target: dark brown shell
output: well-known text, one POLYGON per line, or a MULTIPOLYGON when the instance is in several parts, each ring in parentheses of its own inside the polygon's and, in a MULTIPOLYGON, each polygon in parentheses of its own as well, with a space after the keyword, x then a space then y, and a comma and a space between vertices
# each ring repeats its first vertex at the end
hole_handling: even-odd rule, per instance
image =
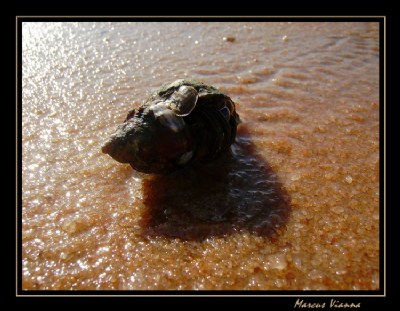
POLYGON ((129 112, 124 122, 102 147, 102 151, 122 163, 129 163, 136 170, 146 173, 168 174, 192 163, 202 163, 210 161, 227 151, 235 139, 237 126, 239 122, 239 117, 235 110, 235 105, 229 97, 212 86, 199 82, 188 80, 178 80, 172 83, 164 85, 150 96, 142 106, 129 112))

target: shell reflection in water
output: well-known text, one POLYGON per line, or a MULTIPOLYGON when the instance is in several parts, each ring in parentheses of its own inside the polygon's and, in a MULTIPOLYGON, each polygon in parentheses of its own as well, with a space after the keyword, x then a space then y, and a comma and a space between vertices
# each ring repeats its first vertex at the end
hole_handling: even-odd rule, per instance
POLYGON ((102 147, 102 151, 121 163, 129 163, 135 170, 147 173, 168 174, 192 163, 206 163, 220 156, 226 152, 235 139, 239 117, 235 110, 235 105, 229 97, 210 85, 199 82, 186 80, 178 80, 172 83, 165 85, 151 95, 142 106, 129 112, 124 122, 102 147))

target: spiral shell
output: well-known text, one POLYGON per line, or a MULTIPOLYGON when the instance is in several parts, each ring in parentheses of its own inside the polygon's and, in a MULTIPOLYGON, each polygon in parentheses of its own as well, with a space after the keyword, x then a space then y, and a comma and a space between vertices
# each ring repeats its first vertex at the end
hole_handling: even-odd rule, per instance
POLYGON ((123 124, 119 125, 116 131, 105 143, 102 148, 103 153, 109 154, 115 160, 122 163, 129 163, 135 170, 147 173, 167 174, 193 163, 206 163, 216 158, 228 150, 235 139, 239 117, 235 110, 235 105, 229 97, 210 85, 190 80, 178 80, 172 83, 164 85, 147 99, 142 106, 129 112, 123 124))

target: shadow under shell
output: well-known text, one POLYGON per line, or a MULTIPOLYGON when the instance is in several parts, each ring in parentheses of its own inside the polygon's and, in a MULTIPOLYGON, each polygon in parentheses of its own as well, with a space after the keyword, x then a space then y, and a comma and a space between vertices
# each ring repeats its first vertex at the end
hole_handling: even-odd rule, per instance
POLYGON ((236 141, 225 155, 209 164, 201 166, 189 167, 166 176, 150 176, 143 181, 144 199, 145 210, 142 215, 141 224, 144 235, 149 237, 154 236, 160 236, 190 240, 200 241, 213 236, 222 236, 243 230, 275 240, 280 230, 286 224, 290 211, 290 198, 280 183, 278 177, 267 163, 255 154, 255 148, 244 128, 240 126, 236 141))

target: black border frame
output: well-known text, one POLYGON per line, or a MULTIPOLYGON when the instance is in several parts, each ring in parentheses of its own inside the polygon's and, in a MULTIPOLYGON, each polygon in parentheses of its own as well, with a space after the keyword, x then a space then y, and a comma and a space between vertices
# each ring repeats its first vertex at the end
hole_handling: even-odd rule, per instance
POLYGON ((303 17, 299 16, 291 17, 283 16, 266 17, 258 16, 236 16, 232 17, 224 16, 149 16, 119 17, 99 16, 94 17, 82 16, 26 16, 22 15, 16 17, 15 28, 16 41, 15 50, 17 71, 16 76, 16 93, 17 105, 16 120, 17 124, 16 147, 17 154, 16 163, 16 179, 17 230, 21 231, 22 223, 21 211, 22 201, 22 188, 21 184, 22 176, 21 168, 22 164, 22 130, 21 126, 22 122, 22 98, 21 94, 22 84, 22 52, 21 48, 22 36, 22 22, 41 21, 88 21, 92 22, 113 20, 114 21, 194 21, 222 21, 229 22, 246 21, 250 22, 265 21, 306 21, 317 22, 324 21, 339 22, 348 21, 359 22, 364 21, 380 23, 380 148, 380 202, 381 206, 380 213, 380 240, 381 244, 380 253, 380 290, 376 291, 310 291, 306 292, 296 291, 220 291, 202 291, 198 292, 186 291, 35 291, 22 291, 22 258, 21 253, 22 241, 21 234, 17 234, 18 240, 17 274, 14 276, 18 277, 16 297, 34 296, 64 296, 74 297, 78 295, 87 296, 119 296, 123 295, 134 296, 145 296, 150 297, 154 295, 162 297, 176 295, 183 297, 194 296, 213 296, 244 297, 239 295, 256 298, 261 295, 272 299, 280 305, 285 305, 284 301, 290 301, 288 307, 293 307, 295 302, 298 298, 310 302, 329 302, 331 298, 346 302, 362 302, 362 309, 382 308, 382 303, 391 291, 387 287, 388 279, 395 276, 387 274, 386 283, 383 275, 385 263, 382 254, 387 252, 383 237, 388 237, 387 223, 384 227, 384 218, 386 210, 386 123, 386 76, 390 69, 386 65, 386 59, 388 44, 386 44, 388 22, 386 16, 326 16, 322 17, 312 16, 303 17), (285 297, 281 295, 288 295, 291 297, 285 297))

